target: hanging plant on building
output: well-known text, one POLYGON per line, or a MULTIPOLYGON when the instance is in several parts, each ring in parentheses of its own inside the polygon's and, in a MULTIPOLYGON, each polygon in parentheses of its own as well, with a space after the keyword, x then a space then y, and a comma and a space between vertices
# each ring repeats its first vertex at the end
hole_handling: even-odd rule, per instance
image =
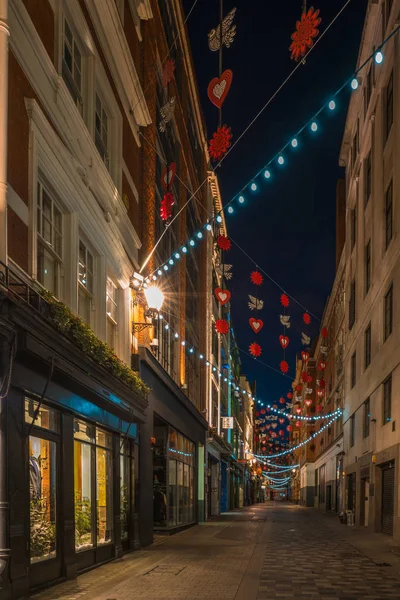
POLYGON ((291 36, 292 42, 289 48, 291 54, 291 58, 297 62, 303 58, 308 50, 314 45, 314 39, 318 36, 319 32, 318 27, 321 23, 321 19, 319 16, 320 11, 312 7, 307 11, 303 12, 300 20, 296 22, 296 28, 294 32, 291 36))
POLYGON ((209 153, 212 158, 217 160, 221 158, 227 151, 231 144, 232 135, 231 133, 231 129, 224 125, 218 128, 216 132, 213 134, 213 138, 209 142, 209 153))

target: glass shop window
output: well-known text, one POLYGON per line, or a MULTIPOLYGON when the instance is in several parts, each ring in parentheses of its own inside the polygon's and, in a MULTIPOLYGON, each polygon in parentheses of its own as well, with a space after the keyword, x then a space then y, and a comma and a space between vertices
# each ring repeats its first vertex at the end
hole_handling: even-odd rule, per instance
POLYGON ((129 521, 130 513, 134 510, 132 494, 132 489, 135 475, 134 472, 134 461, 129 440, 123 440, 121 445, 120 462, 120 510, 121 532, 121 539, 124 540, 129 538, 129 521))

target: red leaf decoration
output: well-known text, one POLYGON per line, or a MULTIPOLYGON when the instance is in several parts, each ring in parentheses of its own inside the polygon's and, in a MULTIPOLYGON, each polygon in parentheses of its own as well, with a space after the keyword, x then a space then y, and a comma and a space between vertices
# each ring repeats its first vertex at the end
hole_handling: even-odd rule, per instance
POLYGON ((289 338, 286 336, 280 335, 279 338, 280 343, 282 347, 283 348, 287 348, 287 347, 289 343, 289 338))
POLYGON ((328 337, 329 333, 327 328, 325 327, 324 326, 321 330, 321 335, 324 339, 328 337))
POLYGON ((164 196, 162 202, 161 200, 160 214, 161 218, 163 221, 167 221, 172 215, 172 208, 174 204, 174 196, 171 192, 167 192, 164 196))
POLYGON ((303 316, 303 320, 306 325, 309 325, 311 321, 311 318, 309 314, 308 313, 304 313, 303 316))
POLYGON ((284 306, 286 309, 289 305, 289 298, 287 294, 282 294, 280 298, 280 301, 283 307, 284 306))
POLYGON ((249 351, 252 356, 257 357, 261 355, 262 351, 261 347, 258 343, 254 342, 249 346, 249 351))
POLYGON ((263 321, 260 319, 250 318, 249 321, 250 326, 256 334, 257 333, 262 330, 263 325, 263 321))
POLYGON ((222 250, 226 251, 230 250, 231 246, 231 242, 227 236, 221 235, 217 237, 217 244, 222 250))
POLYGON ((175 63, 173 59, 167 59, 167 60, 164 66, 162 77, 162 85, 165 89, 174 77, 175 65, 175 63))
POLYGON ((282 373, 287 373, 289 370, 289 366, 287 362, 288 361, 282 360, 280 363, 280 369, 282 373))
POLYGON ((217 299, 221 305, 225 305, 230 299, 231 295, 229 290, 218 288, 217 287, 214 291, 215 294, 217 299))
POLYGON ((287 393, 287 397, 288 399, 292 399, 293 398, 293 394, 294 393, 291 392, 287 393))
POLYGON ((291 58, 298 62, 312 46, 316 37, 318 36, 319 32, 318 27, 321 23, 321 19, 319 16, 320 11, 312 7, 307 11, 303 12, 300 20, 296 22, 296 28, 291 37, 292 41, 289 50, 291 53, 291 58))
POLYGON ((218 129, 213 135, 213 137, 209 142, 209 153, 212 158, 217 159, 221 158, 227 151, 231 144, 232 135, 231 134, 231 129, 224 125, 218 129))
POLYGON ((253 271, 251 274, 250 278, 253 284, 258 286, 262 284, 263 282, 263 277, 259 271, 253 271))
POLYGON ((227 320, 223 319, 218 319, 217 321, 216 319, 215 328, 216 332, 220 334, 227 334, 229 330, 229 324, 227 320))
POLYGON ((222 105, 229 91, 232 82, 233 74, 231 70, 226 70, 222 73, 220 78, 217 77, 211 80, 208 86, 208 96, 210 100, 217 108, 221 108, 222 105))

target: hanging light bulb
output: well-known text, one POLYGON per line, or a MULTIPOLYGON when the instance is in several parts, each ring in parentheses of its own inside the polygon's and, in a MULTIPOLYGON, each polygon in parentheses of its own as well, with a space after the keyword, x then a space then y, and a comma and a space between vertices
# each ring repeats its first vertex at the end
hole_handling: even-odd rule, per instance
POLYGON ((383 61, 384 60, 384 56, 381 50, 378 50, 375 54, 374 59, 375 57, 375 61, 377 64, 381 64, 383 61))
POLYGON ((356 77, 352 79, 351 83, 351 87, 354 91, 355 90, 359 87, 359 83, 357 78, 356 77))

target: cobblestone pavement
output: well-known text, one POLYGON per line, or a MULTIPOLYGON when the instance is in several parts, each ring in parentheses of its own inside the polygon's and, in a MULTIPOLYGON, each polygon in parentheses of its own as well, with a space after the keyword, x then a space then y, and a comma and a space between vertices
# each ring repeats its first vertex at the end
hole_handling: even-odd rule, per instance
POLYGON ((400 600, 400 571, 380 566, 355 548, 334 521, 312 510, 281 503, 268 503, 228 514, 157 543, 147 549, 130 554, 119 560, 81 575, 76 581, 63 583, 31 597, 35 600, 279 600, 400 600))

